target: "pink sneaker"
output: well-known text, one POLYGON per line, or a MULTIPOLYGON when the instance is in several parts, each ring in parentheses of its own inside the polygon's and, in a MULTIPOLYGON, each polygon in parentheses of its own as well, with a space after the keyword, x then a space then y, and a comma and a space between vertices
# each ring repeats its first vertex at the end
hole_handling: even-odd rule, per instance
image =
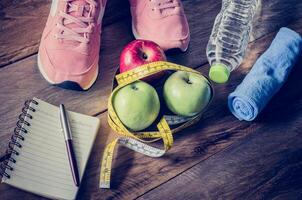
POLYGON ((130 0, 132 19, 132 27, 133 33, 136 39, 142 39, 151 40, 155 42, 161 46, 165 50, 176 48, 178 48, 185 52, 188 47, 190 37, 189 28, 182 4, 180 0, 130 0))
POLYGON ((52 84, 57 85, 64 88, 78 90, 87 90, 93 85, 98 75, 98 68, 100 41, 100 35, 106 0, 53 0, 52 3, 50 13, 42 37, 39 49, 38 58, 38 66, 41 73, 48 82, 52 84))

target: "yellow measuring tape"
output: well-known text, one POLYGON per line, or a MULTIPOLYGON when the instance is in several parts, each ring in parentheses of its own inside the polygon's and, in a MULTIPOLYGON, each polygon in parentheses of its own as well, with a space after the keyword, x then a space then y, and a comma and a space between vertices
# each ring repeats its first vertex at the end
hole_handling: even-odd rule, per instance
MULTIPOLYGON (((118 117, 112 105, 112 96, 121 88, 138 80, 165 70, 183 71, 201 74, 201 73, 193 69, 173 63, 162 61, 147 64, 115 76, 118 85, 113 90, 108 101, 108 123, 115 132, 119 134, 119 137, 107 145, 104 151, 101 166, 100 179, 99 188, 110 188, 110 180, 113 156, 115 147, 119 144, 135 151, 151 157, 159 157, 164 155, 173 145, 173 134, 183 129, 196 123, 202 117, 202 112, 192 117, 185 117, 173 115, 163 115, 157 126, 158 131, 138 132, 131 132, 125 127, 118 117), (162 149, 151 146, 148 144, 161 139, 163 142, 164 148, 162 149), (169 127, 173 125, 178 127, 172 129, 169 127)), ((205 78, 208 82, 213 94, 213 90, 209 81, 205 78)))

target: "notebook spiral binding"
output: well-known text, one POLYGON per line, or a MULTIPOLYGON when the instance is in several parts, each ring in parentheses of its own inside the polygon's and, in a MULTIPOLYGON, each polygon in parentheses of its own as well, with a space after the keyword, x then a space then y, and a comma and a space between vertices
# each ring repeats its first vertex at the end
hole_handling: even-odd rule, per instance
POLYGON ((24 135, 28 133, 28 132, 25 127, 31 126, 30 125, 30 123, 24 119, 27 117, 27 119, 33 119, 32 115, 28 113, 28 110, 34 112, 37 110, 29 105, 32 103, 38 106, 38 102, 32 99, 30 100, 25 101, 24 106, 22 109, 22 113, 18 117, 19 119, 16 124, 13 135, 11 137, 10 141, 9 141, 5 156, 1 157, 0 160, 0 179, 4 178, 2 177, 10 178, 10 174, 6 171, 8 170, 13 171, 13 167, 9 166, 9 161, 15 163, 16 163, 16 160, 10 155, 14 154, 18 157, 19 153, 14 147, 17 147, 18 149, 22 148, 22 145, 20 141, 24 141, 25 139, 24 135))

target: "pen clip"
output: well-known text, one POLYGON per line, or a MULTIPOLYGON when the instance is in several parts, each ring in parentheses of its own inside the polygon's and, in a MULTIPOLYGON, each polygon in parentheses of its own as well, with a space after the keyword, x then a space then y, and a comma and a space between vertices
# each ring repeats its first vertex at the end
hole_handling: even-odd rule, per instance
POLYGON ((61 130, 62 134, 64 132, 63 128, 62 115, 61 117, 62 113, 60 112, 62 112, 60 108, 59 118, 60 120, 61 130))
POLYGON ((65 139, 66 140, 71 140, 72 138, 70 126, 68 119, 67 113, 65 109, 65 106, 62 104, 60 104, 60 117, 61 127, 63 131, 65 139))

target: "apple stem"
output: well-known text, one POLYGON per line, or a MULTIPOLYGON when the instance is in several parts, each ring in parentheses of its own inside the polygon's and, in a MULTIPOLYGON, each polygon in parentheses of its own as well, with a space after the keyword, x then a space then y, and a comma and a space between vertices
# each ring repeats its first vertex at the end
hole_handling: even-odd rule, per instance
POLYGON ((132 89, 137 90, 139 89, 137 87, 133 85, 132 88, 132 89))
POLYGON ((185 78, 183 79, 186 83, 191 84, 192 84, 192 83, 189 78, 185 78))
POLYGON ((145 61, 148 57, 145 53, 142 53, 142 56, 145 61))

